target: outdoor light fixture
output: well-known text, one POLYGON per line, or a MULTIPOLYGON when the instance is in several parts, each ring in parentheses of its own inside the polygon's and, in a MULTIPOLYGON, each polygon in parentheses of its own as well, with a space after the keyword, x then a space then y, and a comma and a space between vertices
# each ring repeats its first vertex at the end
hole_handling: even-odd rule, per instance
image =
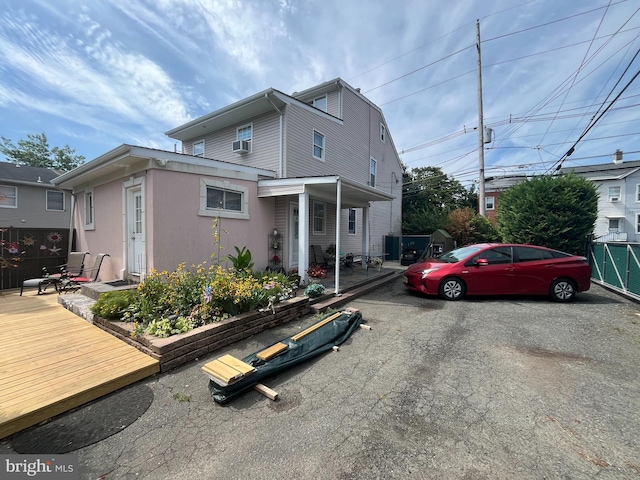
POLYGON ((277 228, 276 230, 274 227, 273 234, 275 236, 279 235, 278 234, 277 228))

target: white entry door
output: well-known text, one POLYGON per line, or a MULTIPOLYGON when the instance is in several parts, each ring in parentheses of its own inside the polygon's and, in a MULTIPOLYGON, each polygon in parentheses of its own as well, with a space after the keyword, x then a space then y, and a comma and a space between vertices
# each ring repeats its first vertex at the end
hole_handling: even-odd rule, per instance
POLYGON ((144 274, 145 261, 144 242, 145 225, 143 196, 141 188, 129 189, 127 197, 128 201, 127 215, 128 219, 127 223, 128 227, 128 257, 127 268, 130 274, 136 275, 140 275, 144 274))
POLYGON ((299 209, 297 203, 291 203, 290 206, 289 250, 290 266, 298 266, 299 260, 299 209))

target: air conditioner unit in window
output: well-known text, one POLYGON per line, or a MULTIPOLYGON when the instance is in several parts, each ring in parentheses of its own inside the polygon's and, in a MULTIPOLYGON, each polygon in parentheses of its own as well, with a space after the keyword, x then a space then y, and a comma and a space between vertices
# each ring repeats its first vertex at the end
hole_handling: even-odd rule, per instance
POLYGON ((245 140, 237 140, 232 143, 232 151, 235 153, 248 153, 249 151, 249 142, 245 140))

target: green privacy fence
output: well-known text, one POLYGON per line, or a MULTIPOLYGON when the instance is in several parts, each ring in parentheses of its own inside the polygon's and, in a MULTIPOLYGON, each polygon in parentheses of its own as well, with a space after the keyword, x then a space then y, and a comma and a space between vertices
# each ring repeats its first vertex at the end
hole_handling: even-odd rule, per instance
POLYGON ((592 242, 589 249, 589 262, 592 267, 592 280, 640 300, 640 244, 619 242, 603 243, 592 242))

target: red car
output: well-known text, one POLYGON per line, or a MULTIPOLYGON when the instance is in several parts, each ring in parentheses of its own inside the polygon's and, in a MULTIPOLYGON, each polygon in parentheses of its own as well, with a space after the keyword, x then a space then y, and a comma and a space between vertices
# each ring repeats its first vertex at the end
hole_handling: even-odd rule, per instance
POLYGON ((587 291, 590 287, 591 268, 586 258, 538 246, 514 244, 475 244, 449 251, 437 259, 422 258, 416 263, 408 267, 404 275, 404 284, 408 289, 430 295, 439 295, 446 300, 458 300, 467 295, 493 295, 512 294, 549 295, 553 300, 565 302, 573 300, 577 292, 587 291))

